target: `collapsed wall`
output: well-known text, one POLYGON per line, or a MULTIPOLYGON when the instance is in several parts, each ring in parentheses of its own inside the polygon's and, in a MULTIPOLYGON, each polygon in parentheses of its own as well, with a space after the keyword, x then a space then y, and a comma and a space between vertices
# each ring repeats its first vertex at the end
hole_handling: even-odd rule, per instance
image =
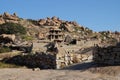
POLYGON ((111 46, 105 47, 95 46, 95 49, 93 53, 93 61, 100 64, 114 65, 116 65, 120 64, 120 45, 115 45, 117 46, 111 46))

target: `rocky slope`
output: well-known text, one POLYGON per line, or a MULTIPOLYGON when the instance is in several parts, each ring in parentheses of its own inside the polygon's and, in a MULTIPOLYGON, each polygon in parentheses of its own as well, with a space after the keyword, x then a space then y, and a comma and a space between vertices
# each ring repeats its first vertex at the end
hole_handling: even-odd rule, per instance
POLYGON ((60 28, 63 32, 64 34, 72 36, 72 38, 74 38, 78 40, 89 40, 87 41, 94 39, 98 40, 103 44, 108 43, 106 44, 110 43, 108 44, 114 44, 119 41, 119 39, 120 35, 119 37, 120 32, 102 31, 104 32, 95 32, 86 27, 79 25, 77 22, 73 21, 68 21, 62 20, 57 17, 53 16, 55 17, 50 18, 48 17, 44 19, 35 20, 29 19, 24 19, 20 18, 15 14, 17 13, 13 13, 12 15, 6 12, 5 13, 0 15, 0 24, 3 24, 8 22, 21 24, 22 25, 25 27, 26 27, 27 31, 27 35, 30 36, 35 37, 33 38, 38 38, 38 39, 42 37, 44 40, 46 37, 46 33, 47 35, 50 27, 55 27, 60 28))

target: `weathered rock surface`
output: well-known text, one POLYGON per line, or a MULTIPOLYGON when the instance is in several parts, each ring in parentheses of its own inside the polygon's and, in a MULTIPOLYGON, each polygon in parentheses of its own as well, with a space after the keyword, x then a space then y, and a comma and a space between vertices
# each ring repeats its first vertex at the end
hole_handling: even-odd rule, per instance
POLYGON ((17 23, 18 23, 19 17, 15 14, 17 13, 13 13, 13 15, 10 15, 10 14, 6 12, 2 15, 0 15, 0 24, 2 24, 6 22, 17 23))
POLYGON ((42 26, 56 26, 61 27, 61 26, 65 29, 66 29, 71 32, 75 30, 74 29, 73 27, 75 26, 79 26, 76 22, 72 21, 68 22, 70 21, 65 21, 61 20, 57 17, 53 16, 55 17, 50 18, 48 17, 45 19, 40 19, 38 22, 39 25, 42 26))
POLYGON ((0 37, 0 42, 7 43, 16 41, 15 40, 15 36, 16 38, 15 34, 1 34, 0 37))

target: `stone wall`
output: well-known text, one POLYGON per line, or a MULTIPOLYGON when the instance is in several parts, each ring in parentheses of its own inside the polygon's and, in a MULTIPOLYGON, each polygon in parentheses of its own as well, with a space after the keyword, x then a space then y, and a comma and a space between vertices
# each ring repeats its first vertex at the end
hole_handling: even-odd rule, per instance
POLYGON ((86 54, 70 53, 67 53, 63 55, 59 54, 56 55, 56 68, 58 69, 66 67, 73 64, 78 63, 88 62, 92 61, 92 55, 86 54))
POLYGON ((37 54, 27 55, 18 55, 7 59, 3 59, 4 62, 7 63, 14 64, 22 66, 25 66, 29 68, 37 68, 37 67, 41 69, 55 69, 56 67, 56 61, 55 63, 56 58, 55 55, 48 54, 42 53, 35 53, 37 54))
POLYGON ((120 46, 118 45, 114 46, 110 46, 106 47, 95 46, 95 49, 93 53, 93 58, 94 62, 101 64, 113 65, 117 65, 120 64, 120 46))

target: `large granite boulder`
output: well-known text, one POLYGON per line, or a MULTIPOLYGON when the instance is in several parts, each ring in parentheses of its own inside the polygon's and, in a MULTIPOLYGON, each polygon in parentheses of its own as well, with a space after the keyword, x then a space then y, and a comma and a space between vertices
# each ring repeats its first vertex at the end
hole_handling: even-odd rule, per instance
POLYGON ((38 22, 39 25, 43 26, 46 22, 46 20, 44 19, 40 19, 38 22))
POLYGON ((13 13, 13 15, 8 14, 10 13, 4 12, 4 14, 1 14, 0 17, 0 24, 7 23, 5 22, 18 23, 19 22, 19 18, 16 13, 13 13))
POLYGON ((4 19, 1 17, 0 20, 0 24, 1 24, 5 23, 4 19))
POLYGON ((0 42, 7 43, 16 41, 15 40, 15 34, 1 34, 0 37, 0 42))

